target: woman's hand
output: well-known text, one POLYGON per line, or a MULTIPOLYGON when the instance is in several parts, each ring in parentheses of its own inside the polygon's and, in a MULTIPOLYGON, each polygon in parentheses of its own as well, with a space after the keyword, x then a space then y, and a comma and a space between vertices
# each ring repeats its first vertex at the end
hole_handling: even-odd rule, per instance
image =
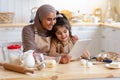
POLYGON ((65 54, 63 55, 62 56, 60 62, 62 64, 66 64, 70 62, 71 57, 69 55, 65 54))
POLYGON ((81 56, 83 59, 90 59, 90 53, 87 49, 86 52, 85 50, 81 56))

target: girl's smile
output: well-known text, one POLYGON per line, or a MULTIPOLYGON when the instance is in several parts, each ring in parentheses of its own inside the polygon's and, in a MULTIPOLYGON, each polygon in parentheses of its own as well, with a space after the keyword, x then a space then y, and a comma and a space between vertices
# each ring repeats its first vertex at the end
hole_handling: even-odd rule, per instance
POLYGON ((68 42, 69 38, 69 33, 68 29, 65 28, 67 27, 59 27, 59 25, 56 32, 56 36, 63 44, 67 42, 68 42))

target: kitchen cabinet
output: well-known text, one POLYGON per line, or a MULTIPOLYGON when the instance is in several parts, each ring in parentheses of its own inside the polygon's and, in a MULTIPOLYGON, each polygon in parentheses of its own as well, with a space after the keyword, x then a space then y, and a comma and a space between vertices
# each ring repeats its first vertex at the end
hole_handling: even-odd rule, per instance
POLYGON ((0 28, 0 41, 10 41, 8 42, 12 41, 10 42, 17 41, 22 41, 21 36, 22 28, 0 28))
POLYGON ((72 33, 73 35, 77 35, 79 38, 80 39, 89 39, 97 37, 99 36, 96 36, 100 34, 99 27, 97 26, 72 26, 72 33))
POLYGON ((119 45, 120 38, 120 34, 119 36, 120 32, 120 29, 118 28, 111 27, 99 26, 86 26, 88 27, 84 26, 74 26, 73 28, 72 26, 72 31, 73 35, 77 35, 79 38, 80 39, 92 39, 92 41, 88 48, 90 51, 92 55, 93 56, 94 56, 100 53, 101 52, 107 52, 109 51, 118 52, 119 54, 120 50, 120 43, 119 45))
POLYGON ((116 28, 102 27, 101 28, 101 32, 102 30, 101 34, 101 38, 102 46, 101 47, 103 52, 106 51, 111 51, 118 52, 119 54, 120 50, 120 43, 119 45, 120 39, 120 34, 119 36, 120 32, 120 29, 116 28))

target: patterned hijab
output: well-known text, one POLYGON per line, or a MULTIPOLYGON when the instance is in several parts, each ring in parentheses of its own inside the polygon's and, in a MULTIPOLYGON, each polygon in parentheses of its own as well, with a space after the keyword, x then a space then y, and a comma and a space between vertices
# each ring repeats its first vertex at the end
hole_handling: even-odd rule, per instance
POLYGON ((34 27, 36 27, 39 35, 44 36, 49 36, 50 35, 50 31, 46 30, 42 27, 41 22, 45 16, 49 14, 51 12, 56 14, 56 11, 54 7, 48 4, 45 4, 40 7, 38 9, 36 13, 36 15, 34 21, 34 27))

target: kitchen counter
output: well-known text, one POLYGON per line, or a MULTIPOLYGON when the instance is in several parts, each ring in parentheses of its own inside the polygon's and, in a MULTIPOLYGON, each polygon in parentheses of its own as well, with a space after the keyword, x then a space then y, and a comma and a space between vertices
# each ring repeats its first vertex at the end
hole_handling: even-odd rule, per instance
POLYGON ((101 64, 93 65, 93 66, 89 68, 79 64, 81 63, 78 61, 75 62, 72 62, 68 64, 59 64, 52 68, 45 68, 40 71, 38 71, 36 70, 34 74, 26 73, 28 74, 22 74, 18 73, 5 70, 1 67, 0 68, 0 80, 78 80, 82 79, 86 80, 87 78, 87 80, 95 78, 104 78, 104 80, 107 78, 120 78, 120 69, 110 69, 106 67, 105 68, 105 64, 101 64), (54 78, 58 77, 57 78, 57 79, 54 78))
POLYGON ((93 26, 98 26, 107 27, 116 28, 120 29, 120 23, 71 23, 72 26, 88 26, 86 27, 93 26))
POLYGON ((24 27, 24 26, 29 24, 25 23, 10 23, 8 24, 0 24, 0 28, 10 28, 13 27, 11 28, 18 27, 24 27))
MULTIPOLYGON (((100 26, 109 27, 116 28, 120 29, 120 23, 81 23, 75 22, 77 23, 71 23, 71 26, 88 26, 86 27, 91 26, 100 26)), ((12 23, 10 24, 0 24, 0 28, 7 28, 14 27, 12 28, 17 27, 24 27, 24 26, 29 24, 27 23, 12 23)))
POLYGON ((120 29, 120 23, 101 23, 100 25, 104 27, 108 27, 120 29))

